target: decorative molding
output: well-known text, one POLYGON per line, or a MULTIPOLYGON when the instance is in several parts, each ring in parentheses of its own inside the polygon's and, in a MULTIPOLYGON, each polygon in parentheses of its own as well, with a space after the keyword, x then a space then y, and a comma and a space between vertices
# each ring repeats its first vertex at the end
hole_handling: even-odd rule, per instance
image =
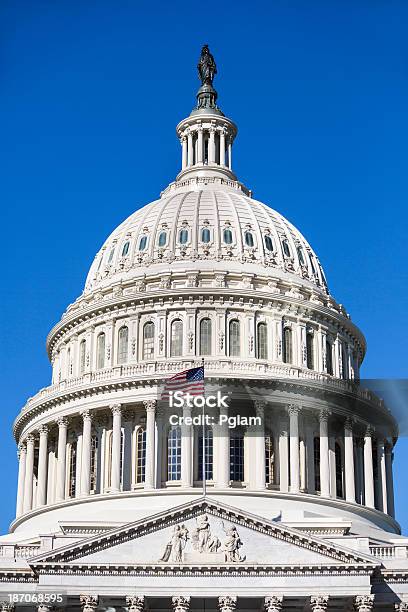
POLYGON ((283 596, 281 595, 273 595, 265 597, 264 604, 264 606, 265 612, 280 612, 282 611, 283 603, 283 596))
POLYGON ((218 599, 218 607, 220 611, 221 612, 234 612, 236 608, 237 601, 237 597, 235 596, 228 595, 226 596, 220 596, 218 599))
POLYGON ((98 605, 99 600, 98 595, 81 594, 79 598, 80 600, 80 604, 82 608, 83 612, 95 612, 96 609, 98 605))
POLYGON ((312 612, 326 612, 328 606, 329 600, 329 596, 327 595, 317 595, 315 596, 311 596, 310 599, 310 606, 312 610, 312 612))
POLYGON ((145 598, 142 594, 142 596, 134 595, 129 595, 131 596, 126 596, 126 605, 128 612, 143 612, 145 604, 145 598))
POLYGON ((190 607, 190 597, 188 596, 173 596, 172 599, 172 605, 174 612, 188 612, 188 611, 190 607))
POLYGON ((372 612, 373 607, 374 603, 374 595, 357 595, 354 600, 354 607, 356 612, 372 612))

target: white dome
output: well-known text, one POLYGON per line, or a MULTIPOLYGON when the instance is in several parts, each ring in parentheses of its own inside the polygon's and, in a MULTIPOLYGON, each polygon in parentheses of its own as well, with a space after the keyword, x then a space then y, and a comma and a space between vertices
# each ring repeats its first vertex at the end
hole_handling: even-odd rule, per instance
POLYGON ((86 281, 85 293, 150 273, 160 273, 169 269, 186 271, 186 262, 194 262, 194 270, 237 271, 242 273, 267 275, 279 279, 283 278, 309 286, 327 293, 327 287, 324 274, 316 255, 300 232, 284 217, 268 206, 246 195, 238 182, 231 181, 229 187, 222 179, 196 178, 182 183, 173 183, 160 198, 136 211, 114 230, 96 256, 86 281))

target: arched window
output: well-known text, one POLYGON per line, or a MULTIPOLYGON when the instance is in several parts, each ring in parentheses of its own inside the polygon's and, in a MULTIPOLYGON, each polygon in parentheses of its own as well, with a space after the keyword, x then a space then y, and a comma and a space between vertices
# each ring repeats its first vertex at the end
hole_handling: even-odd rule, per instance
POLYGON ((332 349, 332 345, 330 341, 326 340, 326 370, 328 374, 333 375, 333 368, 332 349))
POLYGON ((85 370, 86 356, 86 343, 85 339, 80 342, 80 374, 83 374, 85 370))
POLYGON ((307 368, 310 369, 314 369, 314 338, 313 333, 309 332, 306 335, 306 354, 307 368))
POLYGON ((238 320, 231 320, 229 324, 229 356, 236 357, 240 357, 240 324, 238 320))
POLYGON ((202 228, 201 235, 201 241, 204 243, 209 243, 211 238, 210 230, 209 229, 205 227, 206 228, 202 228))
POLYGON ((115 250, 115 248, 112 248, 109 253, 108 260, 108 262, 106 263, 111 264, 112 262, 115 250))
POLYGON ((316 492, 320 491, 321 487, 320 480, 320 438, 315 436, 314 441, 314 462, 315 484, 315 488, 316 492))
POLYGON ((98 335, 97 340, 97 369, 101 369, 105 367, 105 332, 104 334, 103 332, 98 335))
POLYGON ((335 460, 336 482, 336 497, 343 497, 343 477, 342 454, 342 450, 340 444, 336 442, 335 445, 335 460))
POLYGON ((147 241, 148 237, 145 235, 144 235, 140 238, 139 245, 139 251, 143 251, 146 249, 147 245, 147 241))
POLYGON ((143 360, 150 360, 154 358, 154 323, 150 321, 146 322, 143 328, 143 349, 142 354, 143 360))
POLYGON ((313 257, 310 253, 309 255, 309 259, 312 271, 313 274, 316 275, 316 269, 314 264, 313 257))
POLYGON ((254 246, 254 242, 253 235, 250 231, 246 231, 245 234, 245 242, 248 247, 252 247, 254 246))
POLYGON ((269 435, 265 435, 265 470, 266 484, 275 484, 276 479, 275 472, 275 464, 274 443, 273 436, 269 435))
POLYGON ((272 252, 274 251, 274 247, 272 238, 271 236, 267 234, 264 238, 265 246, 268 251, 272 252))
POLYGON ((91 492, 96 492, 97 488, 98 464, 98 435, 92 435, 91 440, 91 444, 90 467, 90 488, 91 492))
POLYGON ((212 341, 212 326, 210 318, 203 318, 200 322, 200 342, 199 347, 201 356, 206 356, 211 355, 212 341))
POLYGON ((125 325, 119 329, 118 338, 118 358, 117 360, 119 364, 126 363, 128 358, 128 329, 125 325))
POLYGON ((244 479, 244 438, 242 434, 235 433, 230 436, 230 480, 237 482, 242 482, 244 479))
POLYGON ((72 374, 72 365, 71 354, 71 350, 72 349, 68 348, 67 353, 67 362, 66 367, 67 377, 71 376, 72 374))
POLYGON ((179 243, 183 245, 187 243, 188 241, 188 230, 186 229, 181 229, 179 233, 179 243))
POLYGON ((135 450, 136 470, 136 483, 139 484, 145 482, 145 474, 146 452, 146 431, 143 427, 139 427, 136 432, 136 446, 135 450))
POLYGON ((285 256, 288 257, 292 256, 291 255, 291 253, 288 241, 287 239, 284 239, 282 242, 283 251, 285 256))
POLYGON ((122 250, 122 257, 126 257, 124 256, 128 255, 130 244, 130 242, 128 241, 124 243, 122 250))
POLYGON ((177 357, 182 356, 183 350, 183 324, 181 320, 177 319, 172 322, 171 327, 170 350, 170 355, 173 357, 177 357))
POLYGON ((291 364, 293 359, 292 342, 292 331, 289 327, 285 327, 283 331, 283 359, 284 363, 291 364))
MULTIPOLYGON (((121 432, 120 445, 120 483, 123 484, 124 453, 124 432, 122 428, 121 432)), ((111 487, 111 476, 112 456, 113 434, 111 430, 109 433, 108 454, 109 452, 108 473, 108 486, 111 487)))
POLYGON ((181 479, 181 428, 178 426, 172 426, 169 431, 167 441, 167 449, 168 471, 167 477, 168 481, 176 481, 181 479))
MULTIPOLYGON (((213 432, 211 426, 205 426, 205 438, 204 442, 205 448, 205 480, 213 480, 213 432)), ((203 480, 203 428, 199 427, 197 439, 198 445, 198 467, 197 480, 203 480)))
POLYGON ((76 479, 77 457, 77 441, 72 441, 70 445, 69 458, 69 467, 68 490, 68 494, 70 498, 75 497, 76 493, 76 479))
POLYGON ((167 239, 167 232, 165 231, 163 231, 159 233, 158 244, 159 247, 163 247, 166 245, 167 239))
POLYGON ((268 359, 268 352, 267 329, 267 324, 264 322, 260 322, 257 327, 257 359, 268 359))
POLYGON ((303 265, 305 265, 305 261, 302 248, 300 246, 297 248, 297 252, 300 264, 303 265))
POLYGON ((231 232, 231 230, 227 228, 228 229, 224 229, 223 236, 224 243, 228 245, 232 244, 233 240, 232 230, 231 232))

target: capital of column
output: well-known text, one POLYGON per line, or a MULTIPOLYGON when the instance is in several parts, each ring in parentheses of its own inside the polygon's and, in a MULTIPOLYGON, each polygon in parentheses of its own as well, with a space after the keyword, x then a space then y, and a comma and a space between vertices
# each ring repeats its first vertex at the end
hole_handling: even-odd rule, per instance
POLYGON ((329 596, 327 595, 319 595, 315 596, 311 596, 310 599, 310 605, 313 612, 326 612, 328 605, 329 600, 329 596))
POLYGON ((408 602, 400 602, 395 604, 395 612, 408 612, 408 602))
POLYGON ((263 418, 266 405, 266 402, 261 400, 255 400, 254 404, 256 415, 257 416, 263 418))
POLYGON ((325 408, 321 410, 320 411, 318 417, 319 418, 319 422, 326 422, 327 424, 330 414, 331 416, 331 411, 325 408))
POLYGON ((265 611, 268 612, 281 612, 283 604, 283 596, 279 595, 271 595, 273 596, 269 596, 265 597, 264 606, 265 611))
POLYGON ((220 596, 218 600, 218 605, 220 612, 234 612, 236 608, 237 601, 237 597, 235 596, 220 596))
POLYGON ((7 601, 3 601, 1 602, 0 603, 0 611, 3 612, 11 612, 16 609, 14 604, 7 601))
POLYGON ((289 404, 287 408, 289 415, 295 415, 299 414, 301 410, 301 406, 297 404, 289 404))
POLYGON ((174 612, 186 612, 189 610, 190 604, 190 596, 176 596, 172 597, 172 604, 174 612))
POLYGON ((130 596, 126 596, 126 607, 128 608, 128 612, 143 612, 145 603, 145 596, 132 595, 130 596))
POLYGON ((23 441, 19 443, 17 449, 17 456, 20 460, 21 455, 27 453, 27 449, 26 446, 25 441, 23 441))
POLYGON ((143 402, 146 412, 155 411, 157 406, 157 400, 146 400, 143 402))
POLYGON ((347 417, 345 420, 344 427, 347 431, 348 430, 352 432, 356 421, 355 420, 355 419, 351 417, 347 417))
POLYGON ((37 606, 37 612, 53 612, 51 611, 55 608, 51 605, 41 604, 37 606))
POLYGON ((86 409, 80 412, 80 416, 82 417, 83 421, 92 421, 93 419, 93 413, 88 409, 86 409))
POLYGON ((48 426, 44 424, 39 427, 38 432, 40 437, 47 436, 49 432, 49 428, 48 426))
POLYGON ((367 438, 369 437, 372 438, 374 434, 375 430, 371 425, 368 425, 364 433, 364 437, 367 438))
POLYGON ((35 438, 33 434, 28 434, 25 439, 26 444, 27 448, 29 446, 34 446, 35 438))
POLYGON ((122 413, 122 408, 121 404, 110 404, 109 407, 113 415, 121 415, 122 413))
POLYGON ((67 428, 69 423, 68 419, 69 418, 61 416, 63 417, 58 417, 55 421, 59 428, 67 428))
POLYGON ((374 595, 359 595, 361 596, 356 596, 354 600, 354 607, 356 611, 357 612, 371 612, 373 608, 374 600, 374 595))
POLYGON ((98 601, 99 601, 98 595, 94 595, 82 594, 80 596, 80 604, 82 608, 83 612, 94 612, 96 609, 98 605, 98 601))

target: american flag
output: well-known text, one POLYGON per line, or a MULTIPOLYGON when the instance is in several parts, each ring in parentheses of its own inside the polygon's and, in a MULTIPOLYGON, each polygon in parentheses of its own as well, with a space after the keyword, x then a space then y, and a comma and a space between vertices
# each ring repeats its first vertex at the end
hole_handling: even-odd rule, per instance
POLYGON ((184 393, 189 393, 194 396, 204 395, 204 366, 189 369, 178 373, 172 377, 166 380, 161 396, 161 400, 169 400, 169 392, 181 391, 184 393))

